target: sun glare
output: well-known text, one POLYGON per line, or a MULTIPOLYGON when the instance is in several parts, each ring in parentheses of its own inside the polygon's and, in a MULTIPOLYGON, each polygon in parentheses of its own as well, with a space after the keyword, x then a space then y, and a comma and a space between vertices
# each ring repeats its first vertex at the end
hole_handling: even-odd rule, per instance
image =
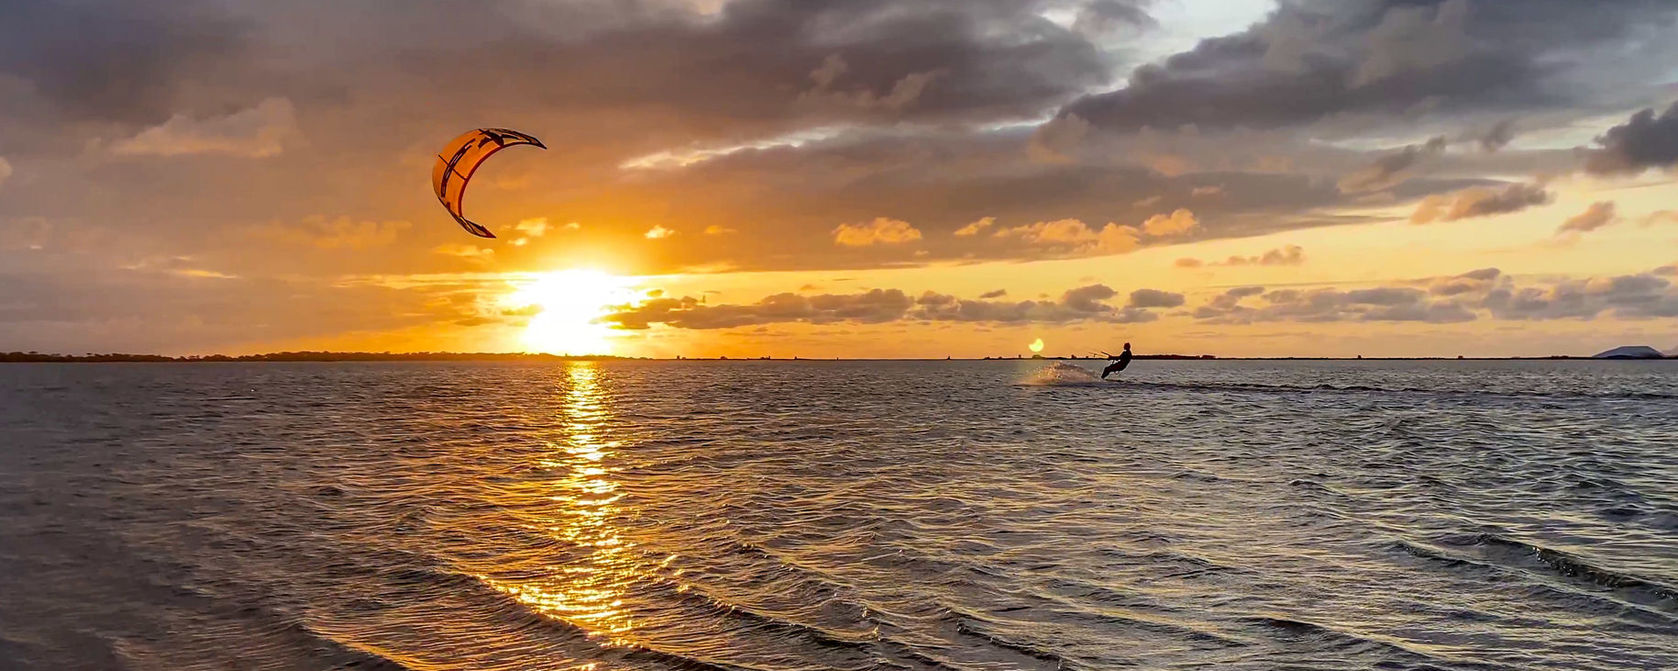
POLYGON ((510 309, 540 309, 531 318, 522 338, 524 345, 532 351, 559 354, 610 354, 613 350, 613 329, 597 320, 606 314, 610 306, 631 303, 636 297, 628 279, 593 270, 576 269, 539 274, 507 297, 505 301, 510 309))

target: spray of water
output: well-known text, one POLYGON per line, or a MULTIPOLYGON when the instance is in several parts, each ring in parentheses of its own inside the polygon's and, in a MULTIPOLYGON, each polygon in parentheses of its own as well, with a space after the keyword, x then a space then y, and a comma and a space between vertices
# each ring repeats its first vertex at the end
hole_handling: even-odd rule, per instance
POLYGON ((1057 385, 1079 385, 1100 383, 1101 379, 1094 373, 1082 367, 1062 362, 1056 362, 1032 372, 1022 383, 1028 385, 1050 386, 1057 385))

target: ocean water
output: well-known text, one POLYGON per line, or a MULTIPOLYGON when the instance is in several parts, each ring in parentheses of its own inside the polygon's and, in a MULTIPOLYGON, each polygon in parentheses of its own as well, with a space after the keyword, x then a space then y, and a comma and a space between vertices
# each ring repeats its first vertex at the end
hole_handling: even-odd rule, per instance
POLYGON ((942 669, 1678 669, 1678 362, 1135 362, 1119 383, 1095 380, 1096 362, 750 362, 511 364, 201 364, 11 365, 0 367, 0 669, 597 669, 689 670, 942 669))

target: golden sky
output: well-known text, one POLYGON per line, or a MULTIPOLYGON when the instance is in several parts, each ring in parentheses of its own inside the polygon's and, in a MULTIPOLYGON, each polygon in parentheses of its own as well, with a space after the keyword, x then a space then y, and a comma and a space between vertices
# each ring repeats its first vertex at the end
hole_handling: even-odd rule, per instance
POLYGON ((292 349, 604 352, 631 356, 978 357, 1086 353, 1134 342, 1139 353, 1246 355, 1584 355, 1626 343, 1678 349, 1678 44, 1672 3, 1307 1, 1295 3, 954 0, 919 3, 499 1, 480 4, 182 2, 146 8, 112 1, 26 7, 0 34, 0 184, 0 350, 243 353, 292 349), (435 153, 460 132, 487 125, 522 130, 550 148, 514 147, 487 160, 468 186, 465 212, 499 237, 476 239, 458 228, 428 189, 435 153), (52 32, 75 28, 81 43, 69 52, 52 32))

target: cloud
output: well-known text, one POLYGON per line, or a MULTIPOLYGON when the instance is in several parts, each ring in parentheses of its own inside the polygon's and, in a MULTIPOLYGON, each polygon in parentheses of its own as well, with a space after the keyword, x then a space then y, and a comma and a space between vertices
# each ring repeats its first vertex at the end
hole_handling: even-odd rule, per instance
POLYGON ((0 185, 3 185, 13 174, 13 167, 4 157, 0 157, 0 185))
POLYGON ((1615 316, 1629 319, 1678 317, 1678 292, 1674 292, 1670 281, 1658 275, 1657 269, 1648 273, 1621 276, 1562 280, 1545 287, 1503 287, 1490 291, 1481 302, 1497 318, 1506 320, 1593 319, 1606 312, 1612 312, 1615 316))
POLYGON ((1191 192, 1191 196, 1195 197, 1210 196, 1219 196, 1224 194, 1224 188, 1220 185, 1212 185, 1208 186, 1194 187, 1191 192))
POLYGON ((1416 165, 1425 157, 1442 153, 1446 147, 1446 139, 1442 136, 1431 138, 1427 143, 1409 145, 1396 152, 1382 156, 1366 167, 1341 179, 1338 184, 1339 189, 1346 193, 1358 193, 1385 190, 1397 185, 1409 177, 1416 165))
POLYGON ((665 227, 661 225, 655 225, 644 233, 644 238, 654 240, 667 238, 677 234, 677 231, 665 227))
POLYGON ((1130 294, 1127 307, 1138 308, 1165 308, 1178 307, 1184 304, 1185 298, 1183 294, 1151 289, 1137 289, 1130 294))
POLYGON ((1303 264, 1305 260, 1302 247, 1295 245, 1288 245, 1284 247, 1268 250, 1258 256, 1230 256, 1226 260, 1213 265, 1232 266, 1294 266, 1303 264))
POLYGON ((1611 201, 1599 201, 1588 206, 1587 210, 1566 220, 1558 229, 1557 233, 1575 232, 1580 233, 1590 232, 1608 225, 1616 220, 1615 203, 1611 201))
POLYGON ((1518 321, 1561 319, 1589 320, 1607 314, 1626 319, 1678 317, 1678 292, 1660 270, 1630 275, 1577 279, 1570 278, 1521 287, 1497 268, 1484 268, 1453 276, 1429 278, 1402 285, 1346 290, 1331 288, 1264 290, 1257 287, 1241 287, 1216 296, 1191 311, 1194 318, 1215 323, 1381 321, 1448 323, 1471 321, 1484 317, 1518 321))
POLYGON ((1436 7, 1394 7, 1386 12, 1381 21, 1368 35, 1369 49, 1359 67, 1353 86, 1362 87, 1405 73, 1422 72, 1464 59, 1471 51, 1471 39, 1465 31, 1470 6, 1466 0, 1447 0, 1436 7))
POLYGON ((1073 29, 1080 32, 1103 35, 1127 28, 1146 28, 1156 26, 1157 22, 1142 8, 1150 3, 1149 0, 1093 0, 1082 5, 1079 9, 1074 20, 1073 29))
POLYGON ((274 156, 283 152, 286 144, 300 136, 293 104, 285 98, 268 98, 254 107, 224 116, 199 119, 177 114, 160 125, 145 129, 133 137, 118 141, 112 145, 112 152, 123 155, 153 155, 166 157, 197 154, 220 154, 253 158, 274 156))
POLYGON ((1203 266, 1204 262, 1196 258, 1185 257, 1183 258, 1178 258, 1174 263, 1175 266, 1181 268, 1198 268, 1203 266))
POLYGON ((546 218, 532 218, 519 221, 514 227, 516 231, 523 233, 531 237, 541 237, 554 228, 546 218))
POLYGON ((836 82, 849 71, 849 66, 840 54, 829 54, 816 69, 808 74, 815 87, 800 94, 800 100, 830 102, 852 105, 864 109, 879 108, 889 110, 900 110, 918 100, 933 81, 945 72, 941 69, 907 73, 893 83, 887 91, 878 93, 867 88, 861 88, 845 91, 836 89, 836 82))
POLYGON ((1513 183, 1500 188, 1475 187, 1459 191, 1453 194, 1430 196, 1422 201, 1411 216, 1411 223, 1424 224, 1439 221, 1450 221, 1515 212, 1551 202, 1553 196, 1541 184, 1513 183))
POLYGON ((996 289, 979 294, 981 299, 989 299, 1004 297, 1008 292, 1004 289, 996 289))
POLYGON ((1076 218, 1042 222, 999 230, 993 235, 998 238, 1016 238, 1030 245, 1058 249, 1068 252, 1083 253, 1123 253, 1132 251, 1139 246, 1139 230, 1132 226, 1121 226, 1110 222, 1099 230, 1092 229, 1076 218))
POLYGON ((386 221, 360 220, 345 216, 330 219, 319 216, 312 216, 295 223, 273 222, 250 230, 256 237, 286 244, 316 247, 322 249, 338 249, 363 250, 386 246, 396 242, 400 235, 411 228, 411 223, 406 221, 386 221))
POLYGON ((1074 113, 1052 119, 1036 128, 1027 146, 1028 157, 1035 161, 1045 163, 1072 163, 1076 152, 1083 144, 1090 132, 1091 127, 1089 123, 1074 113))
POLYGON ((1429 293, 1440 296, 1456 296, 1465 294, 1484 293, 1497 286, 1503 276, 1500 269, 1493 267, 1476 270, 1454 276, 1429 279, 1429 293))
POLYGON ((1663 210, 1651 213, 1644 218, 1642 222, 1642 226, 1651 226, 1665 223, 1668 224, 1678 224, 1678 210, 1663 210))
POLYGON ((491 248, 482 248, 474 245, 450 243, 435 247, 432 251, 437 254, 462 258, 477 261, 483 261, 493 257, 495 250, 491 248))
POLYGON ((877 244, 900 244, 922 239, 922 233, 905 221, 879 217, 865 224, 841 224, 832 231, 835 243, 842 246, 853 247, 871 246, 877 244))
POLYGON ((1586 164, 1586 170, 1599 174, 1614 174, 1635 173, 1651 168, 1678 168, 1678 101, 1657 116, 1654 109, 1645 109, 1635 114, 1624 124, 1613 127, 1596 140, 1600 148, 1589 153, 1586 164))
POLYGON ((975 236, 994 225, 995 221, 995 217, 984 217, 970 223, 955 231, 954 235, 960 237, 968 237, 975 236))
POLYGON ((705 235, 717 236, 722 235, 728 235, 738 233, 736 229, 726 227, 718 225, 708 225, 703 231, 705 235))
POLYGON ((1157 214, 1150 217, 1142 223, 1142 230, 1151 236, 1160 237, 1168 237, 1180 235, 1194 230, 1198 225, 1198 221, 1195 216, 1190 210, 1179 208, 1168 215, 1164 214, 1157 214))
POLYGON ((1308 322, 1363 321, 1406 321, 1440 323, 1453 323, 1475 320, 1476 314, 1454 301, 1429 299, 1426 292, 1408 287, 1386 287, 1345 291, 1334 289, 1295 290, 1291 289, 1263 292, 1259 287, 1244 287, 1221 294, 1192 312, 1196 319, 1222 323, 1245 323, 1275 321, 1308 322), (1244 305, 1246 298, 1259 296, 1259 305, 1244 305))
POLYGON ((1482 151, 1489 153, 1495 152, 1500 150, 1511 142, 1515 136, 1514 119, 1505 119, 1478 133, 1468 135, 1466 140, 1477 143, 1482 151))
MULTIPOLYGON (((1107 302, 1119 294, 1105 285, 1095 284, 1067 290, 1058 300, 1024 301, 1013 302, 965 299, 929 291, 913 298, 899 289, 877 289, 851 294, 803 296, 791 293, 774 294, 751 304, 707 305, 694 298, 656 298, 622 307, 602 320, 622 329, 641 330, 657 324, 686 329, 718 329, 792 322, 820 324, 843 323, 880 323, 896 321, 1026 323, 1064 323, 1080 321, 1131 323, 1156 320, 1159 316, 1147 308, 1181 305, 1182 295, 1152 290, 1133 291, 1130 305, 1119 307, 1107 302)), ((989 292, 986 296, 1000 296, 1002 292, 989 292)))
POLYGON ((1354 116, 1395 119, 1426 112, 1481 113, 1563 106, 1592 96, 1577 83, 1610 55, 1592 53, 1596 48, 1638 43, 1669 28, 1674 6, 1657 2, 1580 3, 1569 0, 1539 0, 1531 2, 1412 2, 1408 0, 1303 0, 1282 4, 1263 21, 1240 33, 1202 40, 1193 49, 1134 70, 1126 87, 1082 97, 1064 106, 1058 116, 1077 115, 1098 128, 1117 133, 1191 125, 1201 130, 1294 127, 1354 116), (1576 98, 1558 95, 1568 84, 1576 98))

